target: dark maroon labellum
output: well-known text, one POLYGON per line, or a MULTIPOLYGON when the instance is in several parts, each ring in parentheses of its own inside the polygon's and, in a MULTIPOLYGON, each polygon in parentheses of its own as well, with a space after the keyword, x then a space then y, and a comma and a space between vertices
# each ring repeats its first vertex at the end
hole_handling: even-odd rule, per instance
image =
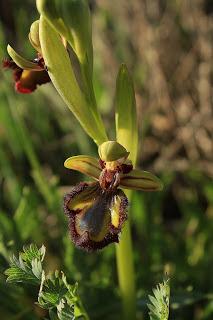
POLYGON ((102 190, 98 182, 89 184, 87 183, 81 183, 74 187, 70 193, 65 196, 64 201, 64 210, 69 218, 69 226, 71 238, 76 246, 89 252, 101 249, 110 243, 119 241, 119 234, 124 223, 127 218, 127 212, 128 201, 123 191, 116 189, 111 192, 102 190))

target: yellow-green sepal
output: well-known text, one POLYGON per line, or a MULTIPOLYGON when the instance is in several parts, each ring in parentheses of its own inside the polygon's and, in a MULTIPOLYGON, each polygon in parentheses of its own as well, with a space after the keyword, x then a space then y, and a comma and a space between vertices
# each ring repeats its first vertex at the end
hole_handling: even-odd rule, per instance
POLYGON ((127 149, 130 153, 130 158, 135 166, 137 156, 138 140, 138 131, 137 124, 136 107, 135 96, 133 82, 128 70, 125 64, 122 64, 119 70, 116 83, 115 108, 116 113, 115 117, 116 125, 116 140, 127 149))
POLYGON ((115 161, 121 159, 125 159, 128 157, 129 153, 121 144, 116 141, 106 141, 100 145, 98 149, 99 156, 102 161, 111 162, 111 161, 115 161))
POLYGON ((90 156, 84 155, 80 155, 78 156, 74 156, 67 159, 66 160, 64 163, 64 165, 66 168, 78 171, 95 179, 96 180, 98 180, 101 172, 101 169, 99 163, 97 159, 90 156))
POLYGON ((7 47, 7 51, 9 55, 16 64, 21 68, 25 70, 41 71, 41 67, 37 64, 30 61, 24 58, 19 54, 9 45, 7 47))
POLYGON ((160 179, 154 175, 146 171, 139 170, 137 169, 133 169, 129 174, 125 174, 121 177, 120 186, 125 189, 139 190, 144 191, 160 191, 163 189, 163 185, 160 179))

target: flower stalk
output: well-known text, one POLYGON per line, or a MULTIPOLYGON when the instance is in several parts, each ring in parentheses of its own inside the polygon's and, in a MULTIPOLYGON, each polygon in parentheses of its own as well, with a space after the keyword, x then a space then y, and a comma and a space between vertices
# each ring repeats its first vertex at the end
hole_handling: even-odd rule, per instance
MULTIPOLYGON (((124 229, 123 227, 121 238, 119 244, 116 245, 116 253, 117 269, 119 285, 121 298, 122 299, 123 317, 122 319, 136 319, 136 295, 135 278, 135 274, 133 254, 133 249, 131 233, 130 223, 128 219, 125 224, 124 229)), ((130 197, 131 192, 128 191, 127 195, 128 199, 132 199, 130 197)))

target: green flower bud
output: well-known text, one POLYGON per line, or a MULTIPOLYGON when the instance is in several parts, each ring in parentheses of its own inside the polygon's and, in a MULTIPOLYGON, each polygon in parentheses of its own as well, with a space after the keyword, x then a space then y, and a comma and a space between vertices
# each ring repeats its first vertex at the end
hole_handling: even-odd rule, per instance
POLYGON ((101 160, 106 162, 110 162, 119 160, 120 159, 124 159, 124 160, 128 157, 129 153, 122 145, 115 141, 106 141, 99 146, 98 152, 101 160))
POLYGON ((41 53, 41 49, 39 37, 39 20, 37 20, 33 22, 30 28, 29 39, 31 43, 31 44, 35 49, 37 52, 41 53))

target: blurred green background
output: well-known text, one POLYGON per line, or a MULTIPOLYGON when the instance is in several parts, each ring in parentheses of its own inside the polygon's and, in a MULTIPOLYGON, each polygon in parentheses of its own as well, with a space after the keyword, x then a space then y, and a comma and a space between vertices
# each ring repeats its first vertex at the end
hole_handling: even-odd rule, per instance
MULTIPOLYGON (((99 0, 90 1, 93 20, 94 69, 94 82, 97 101, 110 137, 114 138, 114 113, 113 102, 116 76, 120 63, 125 62, 132 73, 135 85, 139 127, 139 149, 138 166, 155 173, 163 180, 165 187, 161 193, 135 193, 130 204, 129 217, 132 223, 138 304, 138 319, 149 319, 146 306, 147 296, 153 286, 161 280, 166 271, 171 278, 171 319, 180 320, 184 319, 213 320, 213 192, 212 95, 211 88, 213 52, 212 40, 213 30, 213 6, 211 1, 191 0, 153 0, 115 1, 99 0)), ((23 289, 6 283, 3 273, 7 267, 10 255, 21 250, 23 245, 31 243, 44 244, 47 248, 46 270, 60 269, 65 272, 70 282, 78 281, 80 294, 91 319, 119 319, 120 306, 116 272, 115 249, 113 245, 96 254, 88 254, 74 248, 69 238, 66 218, 62 209, 63 195, 70 187, 85 178, 79 174, 65 169, 63 163, 67 156, 81 154, 96 155, 96 147, 82 130, 51 84, 44 85, 31 95, 23 95, 15 92, 10 71, 0 70, 0 278, 0 313, 2 319, 43 319, 47 315, 33 303, 37 298, 37 291, 27 287, 23 289)), ((39 17, 34 1, 0 0, 0 58, 7 57, 6 46, 8 42, 28 58, 34 58, 35 54, 28 41, 28 34, 31 22, 39 17)))

